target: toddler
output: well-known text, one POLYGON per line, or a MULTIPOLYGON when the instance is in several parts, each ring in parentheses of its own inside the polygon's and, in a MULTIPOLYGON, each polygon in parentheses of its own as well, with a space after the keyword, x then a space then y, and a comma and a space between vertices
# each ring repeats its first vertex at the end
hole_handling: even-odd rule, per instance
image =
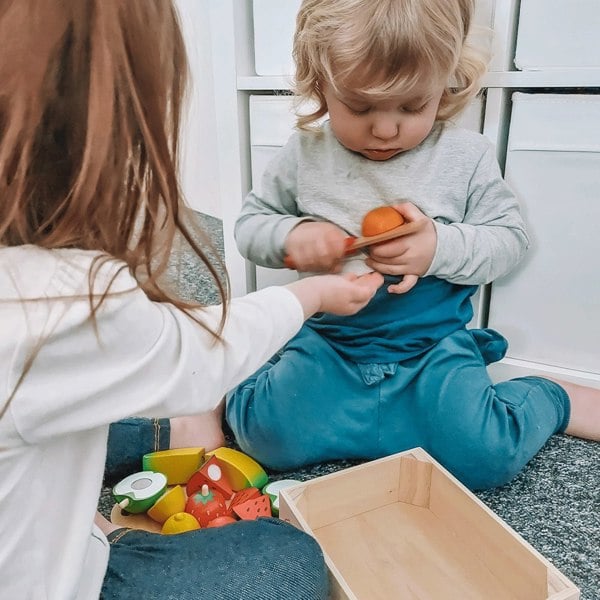
POLYGON ((384 203, 393 206, 409 221, 423 222, 415 233, 372 247, 362 266, 385 275, 386 282, 366 308, 351 317, 339 317, 323 313, 309 320, 291 342, 228 397, 226 416, 242 449, 273 468, 286 469, 329 459, 374 458, 421 445, 472 489, 497 486, 512 479, 555 432, 565 432, 595 439, 599 436, 600 391, 532 376, 493 385, 485 366, 504 357, 508 342, 491 329, 467 329, 473 314, 471 298, 478 287, 510 272, 524 256, 529 242, 516 198, 502 178, 492 145, 482 135, 453 126, 451 119, 478 93, 486 58, 469 44, 473 0, 304 0, 298 13, 294 44, 297 97, 317 103, 315 111, 298 119, 299 130, 268 166, 260 184, 248 195, 236 224, 235 236, 242 255, 258 264, 277 268, 287 254, 300 272, 340 270, 347 234, 359 235, 363 214, 384 203), (328 112, 328 119, 321 127, 314 124, 328 112))

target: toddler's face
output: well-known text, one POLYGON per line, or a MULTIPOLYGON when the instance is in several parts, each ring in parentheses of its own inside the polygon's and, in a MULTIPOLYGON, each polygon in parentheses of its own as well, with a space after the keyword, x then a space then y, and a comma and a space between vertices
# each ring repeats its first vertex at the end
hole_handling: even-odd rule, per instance
POLYGON ((328 109, 331 127, 338 141, 349 150, 356 152, 371 160, 384 161, 400 153, 416 147, 427 137, 433 127, 444 88, 443 84, 432 86, 430 80, 414 87, 407 93, 398 92, 390 95, 383 99, 367 99, 364 95, 348 90, 341 90, 338 94, 330 84, 324 85, 324 93, 328 109))

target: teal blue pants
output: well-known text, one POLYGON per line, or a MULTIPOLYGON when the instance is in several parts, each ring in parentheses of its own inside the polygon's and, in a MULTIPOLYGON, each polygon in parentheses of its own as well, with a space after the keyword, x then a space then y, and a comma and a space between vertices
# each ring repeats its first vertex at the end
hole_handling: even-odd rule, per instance
POLYGON ((552 381, 536 377, 526 377, 495 384, 490 379, 486 366, 503 355, 507 345, 503 337, 491 330, 459 330, 445 337, 425 354, 399 363, 361 365, 343 358, 316 332, 305 325, 297 336, 278 354, 230 394, 227 399, 226 418, 242 450, 272 469, 286 470, 312 463, 341 459, 373 459, 416 447, 422 447, 472 490, 490 488, 509 482, 540 449, 551 435, 564 430, 570 417, 570 401, 562 387, 552 381))

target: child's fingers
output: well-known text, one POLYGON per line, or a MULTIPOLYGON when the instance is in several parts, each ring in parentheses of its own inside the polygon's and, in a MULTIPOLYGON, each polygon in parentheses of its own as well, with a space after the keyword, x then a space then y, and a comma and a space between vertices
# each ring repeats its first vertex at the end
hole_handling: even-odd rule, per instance
POLYGON ((407 292, 415 286, 418 281, 419 277, 416 275, 404 275, 402 281, 397 284, 393 284, 388 287, 388 292, 396 294, 402 294, 407 292))
POLYGON ((404 202, 394 206, 394 209, 398 211, 407 221, 417 221, 425 217, 424 213, 419 209, 411 202, 404 202))
POLYGON ((372 272, 362 275, 356 277, 360 285, 370 290, 374 293, 384 282, 384 278, 382 274, 378 272, 372 272))

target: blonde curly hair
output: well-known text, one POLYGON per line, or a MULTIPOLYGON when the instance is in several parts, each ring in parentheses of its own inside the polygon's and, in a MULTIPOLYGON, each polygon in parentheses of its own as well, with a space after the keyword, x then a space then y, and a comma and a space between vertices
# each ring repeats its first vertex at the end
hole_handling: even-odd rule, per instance
POLYGON ((409 90, 425 77, 442 78, 448 82, 441 99, 437 119, 446 120, 458 114, 480 90, 480 81, 487 68, 488 56, 482 49, 474 47, 468 38, 474 10, 474 0, 304 0, 297 16, 293 51, 296 67, 294 90, 298 104, 316 106, 313 111, 298 111, 297 127, 307 129, 328 111, 323 90, 323 83, 331 84, 334 89, 349 88, 356 90, 367 97, 382 98, 398 89, 409 90))

